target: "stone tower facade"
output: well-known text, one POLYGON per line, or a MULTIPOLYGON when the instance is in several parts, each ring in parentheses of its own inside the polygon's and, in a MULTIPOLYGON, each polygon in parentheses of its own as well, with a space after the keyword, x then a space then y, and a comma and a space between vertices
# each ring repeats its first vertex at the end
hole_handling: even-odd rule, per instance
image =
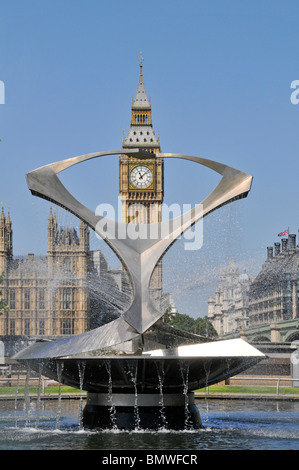
MULTIPOLYGON (((4 300, 8 303, 8 310, 0 313, 0 335, 38 337, 45 337, 79 334, 106 322, 121 314, 126 305, 130 303, 130 290, 124 270, 110 270, 106 264, 102 262, 104 256, 98 251, 90 251, 88 227, 82 221, 77 229, 59 226, 55 214, 50 210, 47 231, 47 256, 37 256, 33 255, 13 257, 12 225, 9 213, 6 218, 3 207, 0 216, 0 274, 4 272, 4 282, 1 288, 4 300)), ((140 68, 138 85, 135 98, 132 102, 130 128, 127 137, 123 139, 123 149, 128 149, 128 154, 119 157, 119 188, 122 205, 122 220, 127 223, 160 223, 164 191, 163 160, 160 156, 160 142, 153 129, 151 104, 145 90, 143 78, 143 58, 140 56, 140 68), (139 148, 147 152, 146 156, 136 158, 130 154, 130 149, 139 148)), ((153 299, 160 309, 162 297, 162 265, 160 261, 154 271, 150 285, 153 299)))
POLYGON ((220 273, 216 290, 215 297, 210 296, 208 300, 208 318, 211 322, 219 335, 223 335, 231 333, 247 327, 249 320, 249 292, 251 281, 246 271, 240 273, 237 265, 233 259, 220 273))
POLYGON ((49 277, 58 279, 58 287, 52 291, 50 303, 57 314, 55 330, 62 331, 66 334, 76 334, 81 333, 89 329, 89 317, 88 313, 89 309, 88 282, 88 274, 91 268, 90 263, 89 230, 86 224, 81 221, 78 234, 75 228, 62 227, 58 229, 57 221, 51 210, 48 220, 48 250, 47 254, 49 277))
POLYGON ((126 155, 120 156, 119 163, 119 188, 122 205, 122 221, 128 223, 133 221, 136 223, 155 223, 161 221, 161 209, 163 201, 164 191, 163 159, 157 156, 161 151, 159 138, 157 138, 153 129, 151 103, 148 98, 145 89, 143 77, 143 59, 141 56, 139 79, 136 95, 132 103, 130 128, 127 137, 123 139, 123 149, 130 149, 139 148, 153 154, 143 158, 126 155))
MULTIPOLYGON (((150 154, 142 158, 128 155, 121 155, 119 158, 119 188, 121 203, 121 221, 127 223, 144 224, 157 223, 161 221, 162 217, 162 206, 164 194, 164 170, 163 159, 157 155, 161 152, 159 137, 157 138, 153 129, 151 103, 147 96, 144 84, 143 73, 143 59, 140 53, 140 64, 139 79, 136 94, 131 107, 131 115, 130 128, 127 137, 123 139, 123 149, 129 150, 138 148, 146 151, 150 154)), ((162 264, 160 261, 156 267, 151 280, 151 294, 159 309, 162 295, 162 264)))
POLYGON ((3 206, 0 217, 0 274, 4 273, 5 277, 7 274, 8 266, 10 261, 12 257, 12 224, 9 213, 6 219, 3 206))
POLYGON ((3 208, 0 218, 0 272, 4 274, 4 281, 1 287, 4 299, 8 306, 8 310, 0 313, 0 335, 37 336, 55 336, 77 334, 84 332, 89 328, 90 313, 89 308, 89 297, 87 281, 90 268, 89 233, 87 226, 81 222, 79 229, 79 235, 75 229, 58 228, 56 217, 51 212, 48 221, 48 251, 47 256, 36 257, 33 253, 25 257, 13 257, 12 234, 12 223, 9 215, 5 217, 3 208))

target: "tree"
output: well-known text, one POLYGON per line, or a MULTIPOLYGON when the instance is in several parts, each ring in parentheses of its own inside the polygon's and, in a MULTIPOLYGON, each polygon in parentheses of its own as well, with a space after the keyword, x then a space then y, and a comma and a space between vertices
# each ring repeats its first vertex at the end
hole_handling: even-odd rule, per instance
POLYGON ((186 314, 176 313, 172 316, 168 310, 165 315, 165 319, 166 323, 176 328, 196 334, 213 338, 217 337, 218 335, 215 329, 209 320, 207 316, 195 319, 186 314))
MULTIPOLYGON (((8 306, 4 299, 2 297, 2 292, 0 289, 0 316, 4 311, 8 310, 8 306)), ((0 274, 0 285, 3 284, 4 278, 4 274, 3 272, 1 276, 0 274)))
POLYGON ((209 321, 207 316, 195 319, 195 333, 198 334, 209 337, 214 338, 218 336, 218 334, 211 322, 209 321))

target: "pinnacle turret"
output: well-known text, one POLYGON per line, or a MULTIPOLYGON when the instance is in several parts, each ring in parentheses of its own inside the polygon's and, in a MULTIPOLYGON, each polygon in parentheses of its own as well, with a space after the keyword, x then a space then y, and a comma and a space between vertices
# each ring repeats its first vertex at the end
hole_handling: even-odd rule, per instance
POLYGON ((144 84, 143 75, 143 62, 144 60, 142 56, 142 52, 140 52, 140 65, 139 80, 135 98, 133 101, 132 105, 132 109, 139 108, 151 108, 151 104, 147 96, 144 84))
POLYGON ((131 113, 131 118, 130 129, 127 137, 123 139, 123 148, 134 148, 138 147, 148 149, 153 152, 160 151, 160 143, 153 130, 152 123, 152 118, 151 103, 147 96, 144 84, 143 73, 143 60, 142 53, 140 53, 140 66, 138 86, 135 98, 132 102, 131 113))

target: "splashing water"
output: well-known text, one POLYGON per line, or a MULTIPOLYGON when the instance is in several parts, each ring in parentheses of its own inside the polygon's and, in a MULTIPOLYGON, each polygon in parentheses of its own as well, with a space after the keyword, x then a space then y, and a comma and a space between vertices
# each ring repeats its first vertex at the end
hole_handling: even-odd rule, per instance
POLYGON ((190 364, 187 362, 180 362, 180 371, 182 379, 183 387, 183 394, 185 398, 185 429, 188 429, 192 425, 191 420, 189 408, 189 398, 188 394, 189 376, 189 370, 190 364))
POLYGON ((110 417, 112 425, 112 429, 116 430, 117 429, 116 420, 116 410, 115 406, 113 402, 113 386, 112 382, 111 365, 111 361, 107 360, 106 362, 105 360, 105 365, 108 375, 108 400, 110 404, 110 408, 109 413, 110 411, 110 417))
POLYGON ((42 373, 43 365, 41 362, 39 365, 39 370, 38 387, 38 391, 36 409, 36 416, 35 427, 37 428, 39 424, 40 414, 41 400, 41 396, 42 378, 42 373))
POLYGON ((138 366, 138 362, 135 363, 131 364, 128 365, 127 375, 128 374, 130 378, 130 379, 134 386, 134 410, 135 426, 135 430, 140 430, 140 420, 138 404, 138 397, 137 380, 138 366))
POLYGON ((18 427, 18 420, 17 413, 18 399, 19 387, 20 381, 20 377, 18 374, 16 387, 15 394, 14 406, 15 422, 15 426, 18 427))
POLYGON ((156 363, 159 384, 160 402, 160 413, 162 425, 161 424, 162 429, 167 427, 167 418, 166 420, 164 401, 163 389, 165 374, 164 368, 163 364, 160 363, 156 363))
POLYGON ((31 412, 30 399, 29 384, 31 372, 31 368, 29 366, 27 369, 26 377, 24 395, 25 393, 25 406, 26 422, 26 426, 30 426, 31 412))
POLYGON ((83 385, 85 369, 86 365, 86 361, 78 361, 79 380, 80 382, 80 393, 79 412, 79 429, 82 430, 83 428, 83 385))
POLYGON ((58 400, 57 412, 56 419, 56 429, 60 429, 61 411, 61 390, 62 374, 64 367, 64 363, 62 362, 58 362, 57 365, 57 377, 59 385, 58 400))

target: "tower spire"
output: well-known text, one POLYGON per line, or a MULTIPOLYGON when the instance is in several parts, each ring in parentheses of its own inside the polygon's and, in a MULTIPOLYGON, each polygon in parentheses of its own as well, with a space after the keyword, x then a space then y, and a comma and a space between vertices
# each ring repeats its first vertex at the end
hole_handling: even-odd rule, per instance
POLYGON ((143 65, 144 59, 141 51, 140 53, 139 62, 140 71, 139 72, 139 77, 137 89, 135 97, 132 102, 131 113, 131 118, 130 129, 127 137, 123 139, 123 148, 127 148, 138 147, 147 148, 151 151, 160 151, 160 143, 155 134, 152 127, 152 118, 151 103, 147 96, 144 84, 143 73, 143 65))
POLYGON ((138 85, 136 93, 135 98, 133 101, 132 108, 140 108, 145 109, 143 108, 151 109, 151 106, 150 101, 147 97, 143 78, 143 63, 144 59, 142 55, 142 52, 140 52, 139 63, 140 68, 138 85))
MULTIPOLYGON (((139 60, 141 70, 142 68, 144 59, 142 55, 142 51, 140 51, 140 55, 139 60)), ((142 70, 139 72, 142 73, 142 70)))

